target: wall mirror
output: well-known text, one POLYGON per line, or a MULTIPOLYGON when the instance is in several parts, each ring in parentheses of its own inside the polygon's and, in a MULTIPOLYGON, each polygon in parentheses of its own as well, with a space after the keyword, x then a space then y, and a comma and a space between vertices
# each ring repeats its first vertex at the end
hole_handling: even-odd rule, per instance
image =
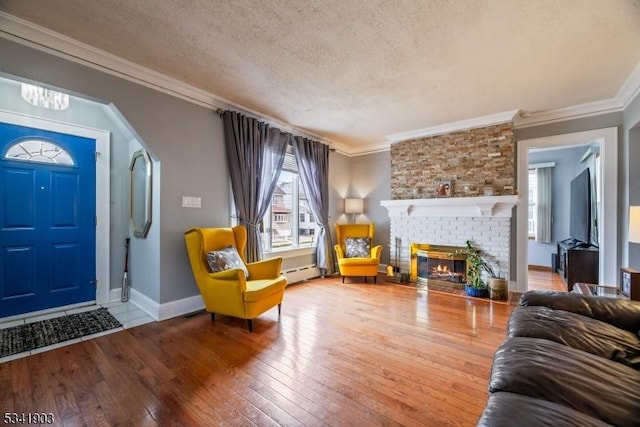
POLYGON ((145 238, 151 225, 152 217, 152 167, 151 160, 146 150, 142 149, 134 152, 130 165, 130 225, 134 236, 140 238, 145 238))

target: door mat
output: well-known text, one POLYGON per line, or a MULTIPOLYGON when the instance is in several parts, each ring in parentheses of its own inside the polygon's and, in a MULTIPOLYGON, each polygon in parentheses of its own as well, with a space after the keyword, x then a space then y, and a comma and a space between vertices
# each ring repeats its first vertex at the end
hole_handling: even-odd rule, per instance
POLYGON ((16 326, 0 330, 0 358, 24 352, 89 335, 120 327, 121 323, 112 316, 105 307, 95 310, 67 315, 56 318, 16 326))

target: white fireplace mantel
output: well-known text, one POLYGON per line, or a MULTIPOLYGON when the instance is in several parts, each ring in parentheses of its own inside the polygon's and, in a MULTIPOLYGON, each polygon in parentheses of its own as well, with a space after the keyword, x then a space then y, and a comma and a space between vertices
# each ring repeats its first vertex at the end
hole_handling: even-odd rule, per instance
POLYGON ((459 197, 440 198, 395 200, 384 200, 379 203, 388 210, 390 217, 495 217, 512 218, 512 208, 517 205, 519 196, 517 195, 501 196, 459 197))

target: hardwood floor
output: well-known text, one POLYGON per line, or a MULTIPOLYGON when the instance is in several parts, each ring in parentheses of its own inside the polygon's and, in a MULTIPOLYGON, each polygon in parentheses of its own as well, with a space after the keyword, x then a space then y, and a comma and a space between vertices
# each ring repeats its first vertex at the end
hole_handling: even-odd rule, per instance
POLYGON ((254 333, 249 333, 243 320, 218 315, 214 324, 206 313, 144 325, 52 351, 0 364, 0 412, 52 412, 56 425, 197 425, 388 426, 474 426, 485 404, 492 356, 504 338, 506 321, 512 307, 507 304, 433 292, 387 283, 341 283, 339 278, 325 278, 287 287, 280 323, 275 308, 254 320, 254 333))
POLYGON ((558 273, 554 273, 550 270, 547 271, 534 269, 528 269, 528 290, 542 290, 567 291, 567 286, 558 273))

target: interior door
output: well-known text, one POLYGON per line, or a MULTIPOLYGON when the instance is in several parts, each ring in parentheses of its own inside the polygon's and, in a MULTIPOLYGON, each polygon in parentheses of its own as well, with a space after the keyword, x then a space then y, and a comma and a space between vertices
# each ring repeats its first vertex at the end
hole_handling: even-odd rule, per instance
POLYGON ((0 317, 8 316, 94 300, 96 292, 95 237, 95 140, 0 122, 0 317))

